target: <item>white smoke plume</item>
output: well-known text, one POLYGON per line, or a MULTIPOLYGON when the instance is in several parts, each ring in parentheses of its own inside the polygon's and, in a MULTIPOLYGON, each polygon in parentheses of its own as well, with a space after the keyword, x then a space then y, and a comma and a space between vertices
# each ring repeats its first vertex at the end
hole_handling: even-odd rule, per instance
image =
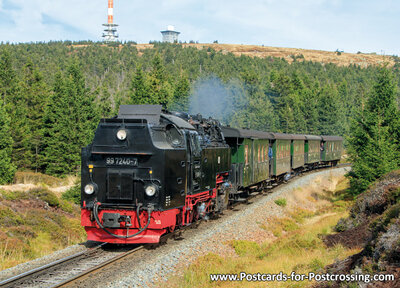
POLYGON ((218 77, 210 76, 196 81, 189 102, 189 114, 193 115, 200 114, 204 117, 211 117, 219 120, 224 124, 230 124, 236 110, 242 108, 245 100, 245 92, 239 80, 232 80, 225 84, 218 77))

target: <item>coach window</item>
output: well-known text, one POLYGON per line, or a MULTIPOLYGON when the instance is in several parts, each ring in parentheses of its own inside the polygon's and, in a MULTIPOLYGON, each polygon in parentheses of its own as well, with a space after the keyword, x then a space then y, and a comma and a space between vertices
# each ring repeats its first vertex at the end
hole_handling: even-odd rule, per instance
POLYGON ((267 145, 265 145, 264 150, 264 158, 266 162, 268 158, 268 153, 269 147, 268 149, 267 145))
POLYGON ((264 162, 264 146, 261 146, 261 162, 264 162))

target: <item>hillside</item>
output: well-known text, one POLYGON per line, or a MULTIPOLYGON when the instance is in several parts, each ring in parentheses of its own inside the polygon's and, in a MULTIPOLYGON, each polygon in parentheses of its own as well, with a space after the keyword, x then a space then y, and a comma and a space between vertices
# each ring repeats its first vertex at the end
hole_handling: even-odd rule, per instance
MULTIPOLYGON (((296 58, 296 61, 310 61, 324 63, 332 63, 341 66, 347 66, 354 64, 364 68, 372 65, 373 66, 381 65, 384 63, 389 63, 389 66, 393 66, 395 62, 391 56, 359 53, 357 54, 340 52, 340 53, 327 51, 304 49, 275 47, 251 45, 225 44, 182 44, 182 47, 194 47, 200 50, 211 48, 217 51, 222 51, 223 54, 231 53, 237 56, 241 56, 241 55, 260 58, 273 57, 283 58, 291 64, 296 58)), ((136 46, 139 51, 143 51, 145 49, 153 48, 154 44, 138 44, 136 46)))
MULTIPOLYGON (((347 258, 341 261, 337 261, 333 264, 325 267, 326 272, 334 274, 363 273, 373 274, 377 273, 384 274, 391 274, 395 275, 395 282, 376 282, 367 287, 399 287, 400 283, 400 269, 399 265, 400 255, 400 169, 384 175, 365 192, 359 196, 350 210, 350 216, 339 221, 335 228, 338 233, 326 236, 324 240, 325 244, 330 247, 337 245, 342 245, 348 249, 361 246, 363 247, 362 251, 347 258)), ((345 283, 332 283, 318 286, 319 287, 344 287, 345 283)))
POLYGON ((74 176, 65 179, 61 179, 38 173, 26 172, 18 172, 15 177, 15 184, 11 185, 0 186, 0 270, 8 268, 48 254, 85 240, 85 235, 84 231, 80 225, 80 210, 78 205, 61 197, 67 189, 71 187, 75 180, 74 176))

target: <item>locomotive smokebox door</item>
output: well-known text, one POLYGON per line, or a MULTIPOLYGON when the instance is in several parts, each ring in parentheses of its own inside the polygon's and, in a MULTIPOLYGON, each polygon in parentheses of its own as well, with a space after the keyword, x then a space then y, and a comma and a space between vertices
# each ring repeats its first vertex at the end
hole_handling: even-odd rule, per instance
POLYGON ((109 169, 107 176, 107 200, 133 200, 133 196, 134 190, 133 183, 134 175, 132 170, 113 169, 109 169))

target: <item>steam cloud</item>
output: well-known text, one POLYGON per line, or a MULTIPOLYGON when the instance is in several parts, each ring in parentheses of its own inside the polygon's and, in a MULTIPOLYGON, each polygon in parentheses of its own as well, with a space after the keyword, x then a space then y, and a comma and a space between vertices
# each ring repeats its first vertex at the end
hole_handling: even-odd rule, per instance
POLYGON ((229 124, 236 110, 242 106, 245 98, 245 94, 242 86, 239 80, 232 80, 226 84, 221 81, 218 77, 212 76, 211 77, 200 79, 194 85, 194 89, 189 101, 189 114, 195 115, 200 113, 204 117, 211 117, 219 120, 224 124, 229 124))

